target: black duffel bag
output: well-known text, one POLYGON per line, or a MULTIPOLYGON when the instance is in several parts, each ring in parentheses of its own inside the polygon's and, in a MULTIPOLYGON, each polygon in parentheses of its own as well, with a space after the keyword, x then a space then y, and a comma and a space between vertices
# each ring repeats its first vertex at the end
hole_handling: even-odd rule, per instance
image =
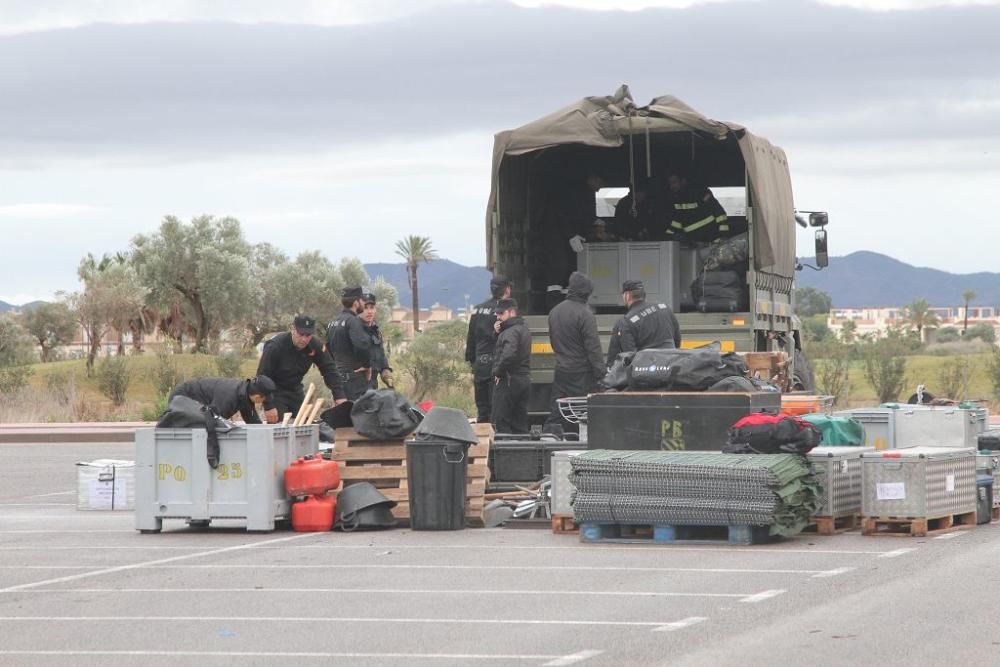
POLYGON ((156 423, 156 428, 204 428, 207 432, 207 461, 213 469, 217 467, 219 462, 220 450, 217 433, 225 433, 236 427, 232 422, 216 414, 212 408, 186 396, 178 395, 171 399, 167 408, 156 423))
POLYGON ((370 389, 355 401, 350 414, 354 429, 358 433, 373 440, 389 440, 402 438, 414 431, 423 417, 423 413, 412 406, 404 396, 391 389, 374 390, 370 389))
POLYGON ((633 351, 619 353, 600 384, 608 389, 621 390, 629 387, 629 372, 632 361, 636 353, 633 351))
POLYGON ((636 352, 629 370, 630 377, 629 388, 637 390, 704 391, 722 380, 734 376, 746 376, 748 369, 742 357, 733 353, 721 354, 721 344, 715 342, 709 345, 692 349, 647 349, 636 352))

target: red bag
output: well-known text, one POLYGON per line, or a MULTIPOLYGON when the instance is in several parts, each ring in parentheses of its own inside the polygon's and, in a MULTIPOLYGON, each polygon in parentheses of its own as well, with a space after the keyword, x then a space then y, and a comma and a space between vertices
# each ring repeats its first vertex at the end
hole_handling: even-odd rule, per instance
POLYGON ((742 418, 733 424, 728 433, 728 443, 723 451, 730 453, 793 453, 804 454, 818 445, 822 437, 821 429, 798 417, 786 414, 755 413, 742 418))

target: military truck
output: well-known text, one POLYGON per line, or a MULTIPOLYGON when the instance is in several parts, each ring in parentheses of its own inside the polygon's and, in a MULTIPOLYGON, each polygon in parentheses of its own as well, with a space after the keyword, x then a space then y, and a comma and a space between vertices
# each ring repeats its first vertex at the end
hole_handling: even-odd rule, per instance
POLYGON ((795 251, 796 224, 816 227, 815 269, 826 265, 826 213, 809 211, 808 219, 795 210, 788 164, 783 150, 735 123, 711 120, 672 95, 657 97, 645 107, 636 106, 626 85, 610 96, 587 98, 519 128, 497 133, 494 144, 491 188, 486 217, 487 266, 494 273, 512 278, 515 296, 532 334, 532 413, 547 413, 554 361, 547 330, 547 317, 557 285, 565 285, 570 270, 586 271, 596 285, 589 303, 595 310, 605 351, 614 322, 626 311, 619 298, 623 279, 643 279, 650 301, 667 303, 675 310, 683 333, 683 347, 694 347, 718 340, 725 351, 786 351, 793 362, 791 373, 796 389, 813 390, 813 377, 801 348, 800 325, 794 314, 793 291, 795 271, 802 268, 795 251), (699 184, 710 188, 728 210, 730 232, 709 244, 666 240, 586 240, 595 220, 611 222, 613 193, 642 187, 656 187, 681 164, 699 184), (739 267, 742 292, 738 307, 717 308, 698 302, 691 288, 705 272, 714 248, 745 238, 743 263, 739 267))

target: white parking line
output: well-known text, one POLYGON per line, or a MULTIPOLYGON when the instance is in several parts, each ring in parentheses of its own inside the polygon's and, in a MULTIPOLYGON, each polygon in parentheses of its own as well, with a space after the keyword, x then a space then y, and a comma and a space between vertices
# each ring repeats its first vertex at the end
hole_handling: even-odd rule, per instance
POLYGON ((76 503, 0 503, 0 507, 75 507, 76 503))
POLYGON ((689 617, 678 621, 669 623, 653 629, 654 632, 658 632, 675 631, 701 623, 707 621, 708 617, 689 617))
POLYGON ((562 667, 582 662, 603 653, 603 651, 595 650, 585 650, 579 652, 561 657, 544 663, 543 667, 562 667))
POLYGON ((374 623, 423 624, 436 625, 447 624, 470 625, 533 625, 574 626, 641 627, 661 627, 669 624, 662 621, 621 621, 525 619, 493 618, 489 619, 449 618, 323 617, 313 616, 291 617, 239 617, 217 616, 22 616, 0 616, 0 624, 11 622, 58 622, 62 623, 77 622, 113 622, 117 623, 128 622, 224 622, 228 623, 251 622, 280 623, 374 623))
POLYGON ((742 598, 739 602, 750 603, 757 603, 783 594, 787 591, 780 589, 772 589, 774 590, 769 590, 742 598))
POLYGON ((828 578, 836 576, 855 570, 855 568, 851 567, 842 567, 822 572, 812 575, 812 578, 828 578))
POLYGON ((139 565, 135 566, 144 569, 218 569, 233 570, 237 569, 300 570, 326 570, 333 566, 339 570, 352 569, 375 570, 431 570, 510 571, 625 572, 735 574, 791 574, 812 575, 830 571, 825 570, 769 569, 705 568, 645 567, 613 566, 558 566, 536 565, 487 565, 417 564, 371 564, 367 563, 347 564, 332 564, 235 563, 231 564, 156 565, 139 565))
MULTIPOLYGON (((416 653, 303 652, 189 651, 107 650, 0 650, 0 656, 77 657, 91 656, 96 657, 197 657, 302 658, 318 658, 395 659, 408 660, 412 659, 431 660, 547 660, 552 659, 563 660, 572 656, 563 657, 543 654, 476 654, 416 653)), ((597 651, 580 660, 602 653, 597 651)), ((573 664, 567 662, 557 664, 573 664)))
POLYGON ((69 495, 73 495, 77 493, 77 491, 64 491, 60 492, 57 492, 24 496, 24 498, 39 498, 56 496, 69 495))
MULTIPOLYGON (((0 593, 12 592, 83 579, 91 577, 137 569, 144 567, 169 563, 194 558, 232 552, 246 549, 251 545, 243 544, 224 548, 216 549, 138 563, 107 568, 51 579, 12 586, 0 589, 0 593)), ((271 544, 310 537, 311 533, 299 533, 295 535, 263 541, 271 544)))
MULTIPOLYGON (((0 530, 0 534, 89 534, 100 533, 104 534, 109 533, 129 533, 133 534, 137 531, 133 529, 121 529, 99 530, 100 529, 84 530, 71 529, 63 530, 33 529, 25 529, 21 530, 0 530)), ((19 549, 27 549, 31 548, 38 549, 44 549, 47 547, 13 547, 19 549)), ((71 549, 75 547, 55 547, 71 549)), ((89 545, 85 548, 97 548, 89 545)), ((204 548, 203 544, 200 548, 204 548)), ((1 549, 7 547, 0 547, 1 549)))
POLYGON ((582 596, 645 597, 719 598, 733 598, 754 602, 779 594, 785 591, 765 591, 757 594, 741 593, 716 593, 649 591, 554 590, 537 589, 523 590, 499 589, 490 590, 478 589, 423 589, 389 588, 200 588, 185 587, 181 588, 87 588, 33 589, 14 592, 36 594, 60 594, 135 593, 146 594, 173 593, 184 594, 191 593, 220 594, 243 593, 266 594, 272 593, 293 594, 379 594, 398 595, 405 594, 428 595, 497 595, 540 596, 559 595, 582 596))
POLYGON ((902 548, 882 553, 877 557, 882 558, 893 558, 901 556, 914 551, 917 549, 912 547, 910 548, 902 548))
POLYGON ((934 537, 934 539, 939 540, 947 540, 952 539, 959 536, 963 534, 962 532, 950 532, 934 537))

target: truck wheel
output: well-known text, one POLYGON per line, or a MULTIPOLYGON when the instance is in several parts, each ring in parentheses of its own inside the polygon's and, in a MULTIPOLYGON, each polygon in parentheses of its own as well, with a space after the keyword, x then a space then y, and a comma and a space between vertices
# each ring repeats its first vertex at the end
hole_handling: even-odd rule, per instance
POLYGON ((794 354, 794 372, 792 380, 792 389, 796 391, 803 391, 816 392, 816 387, 813 372, 806 356, 802 350, 797 349, 794 354))

